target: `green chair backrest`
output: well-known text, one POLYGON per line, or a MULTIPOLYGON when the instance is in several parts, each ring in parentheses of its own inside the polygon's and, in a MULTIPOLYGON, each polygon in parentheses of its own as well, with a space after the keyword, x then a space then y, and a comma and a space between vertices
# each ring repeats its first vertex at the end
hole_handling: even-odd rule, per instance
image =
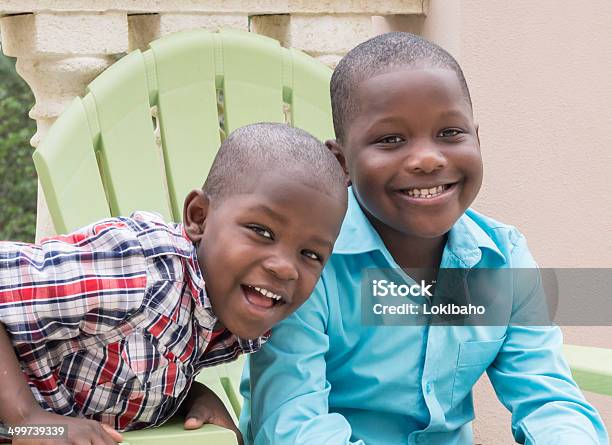
POLYGON ((180 221, 182 212, 182 202, 189 190, 201 186, 224 135, 241 126, 260 121, 285 122, 308 131, 322 140, 333 136, 329 91, 330 69, 298 50, 282 48, 276 40, 247 32, 229 31, 210 33, 203 30, 191 30, 170 35, 152 42, 148 51, 133 51, 110 67, 90 84, 84 97, 75 99, 54 124, 34 154, 34 161, 56 231, 63 233, 109 216, 128 215, 135 210, 156 211, 169 220, 180 221))

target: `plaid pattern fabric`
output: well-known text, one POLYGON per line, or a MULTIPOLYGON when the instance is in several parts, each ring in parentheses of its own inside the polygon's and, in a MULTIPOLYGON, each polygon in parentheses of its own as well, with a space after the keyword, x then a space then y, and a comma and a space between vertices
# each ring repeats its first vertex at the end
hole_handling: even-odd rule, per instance
POLYGON ((203 367, 233 360, 241 353, 250 353, 259 349, 265 337, 253 341, 241 339, 226 331, 215 337, 214 344, 209 344, 216 319, 206 294, 194 247, 179 225, 168 225, 155 215, 137 211, 131 218, 112 218, 87 227, 69 235, 44 239, 39 245, 0 242, 0 319, 10 336, 25 375, 37 400, 43 408, 67 416, 83 416, 107 423, 122 431, 161 424, 173 415, 186 395, 196 375, 203 367))

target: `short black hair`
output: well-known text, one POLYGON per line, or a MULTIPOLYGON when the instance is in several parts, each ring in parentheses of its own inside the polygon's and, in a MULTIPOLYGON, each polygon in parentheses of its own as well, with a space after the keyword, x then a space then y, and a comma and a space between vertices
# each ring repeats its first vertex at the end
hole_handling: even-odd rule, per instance
POLYGON ((214 205, 230 195, 246 192, 253 186, 253 181, 269 172, 281 170, 297 181, 304 181, 310 186, 331 196, 339 196, 339 203, 346 204, 346 178, 338 161, 322 142, 303 130, 279 123, 256 123, 239 128, 232 132, 220 146, 203 187, 204 192, 214 205))
POLYGON ((340 61, 333 72, 330 86, 333 121, 336 138, 340 143, 344 140, 346 128, 351 119, 358 110, 359 105, 355 97, 355 87, 362 81, 399 67, 428 67, 449 69, 455 72, 461 85, 464 94, 471 109, 472 105, 470 94, 464 75, 457 61, 445 50, 439 46, 419 36, 404 32, 390 32, 372 38, 360 44, 347 53, 340 61))

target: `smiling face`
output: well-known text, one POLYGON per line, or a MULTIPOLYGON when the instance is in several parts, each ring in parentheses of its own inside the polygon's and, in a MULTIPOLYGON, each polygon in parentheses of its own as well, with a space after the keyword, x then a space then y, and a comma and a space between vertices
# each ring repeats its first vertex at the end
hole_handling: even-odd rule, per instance
POLYGON ((278 322, 297 309, 310 295, 332 250, 345 211, 344 198, 326 194, 298 180, 277 172, 266 174, 255 182, 250 193, 242 193, 223 198, 222 202, 209 204, 208 200, 200 190, 192 192, 187 198, 185 206, 185 230, 193 242, 199 243, 197 250, 198 259, 212 307, 220 322, 230 331, 239 337, 252 339, 262 335, 278 322))
POLYGON ((359 109, 347 129, 343 145, 330 141, 328 143, 344 165, 352 181, 353 189, 362 208, 385 242, 392 240, 443 237, 476 197, 482 183, 482 163, 478 137, 471 110, 454 71, 435 68, 401 68, 368 78, 358 85, 355 92, 359 109))

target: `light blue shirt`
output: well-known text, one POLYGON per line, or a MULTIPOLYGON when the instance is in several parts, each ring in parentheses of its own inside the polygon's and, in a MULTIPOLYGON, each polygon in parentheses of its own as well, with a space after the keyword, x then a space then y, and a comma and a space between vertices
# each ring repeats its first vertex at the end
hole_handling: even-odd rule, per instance
MULTIPOLYGON (((274 328, 271 338, 261 351, 250 356, 250 393, 249 388, 249 366, 245 370, 241 389, 245 399, 240 424, 246 443, 258 445, 327 445, 469 444, 473 443, 471 422, 474 417, 471 389, 486 370, 500 400, 512 413, 512 431, 517 442, 532 444, 608 444, 607 434, 599 415, 585 400, 574 382, 561 352, 562 336, 558 327, 494 326, 367 326, 362 322, 360 300, 363 269, 398 267, 350 191, 348 211, 332 255, 312 296, 298 311, 274 328)), ((514 228, 469 210, 452 227, 443 254, 441 268, 537 268, 524 237, 514 228)), ((519 304, 532 289, 514 289, 515 304, 519 304)))

